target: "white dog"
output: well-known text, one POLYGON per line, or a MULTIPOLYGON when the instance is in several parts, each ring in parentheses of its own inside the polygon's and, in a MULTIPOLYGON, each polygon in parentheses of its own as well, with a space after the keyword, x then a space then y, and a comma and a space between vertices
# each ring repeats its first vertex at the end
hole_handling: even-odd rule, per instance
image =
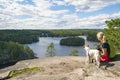
POLYGON ((89 45, 84 45, 83 48, 85 49, 87 57, 87 62, 89 63, 93 62, 94 59, 98 67, 100 67, 100 59, 99 50, 95 49, 91 49, 90 50, 89 45))

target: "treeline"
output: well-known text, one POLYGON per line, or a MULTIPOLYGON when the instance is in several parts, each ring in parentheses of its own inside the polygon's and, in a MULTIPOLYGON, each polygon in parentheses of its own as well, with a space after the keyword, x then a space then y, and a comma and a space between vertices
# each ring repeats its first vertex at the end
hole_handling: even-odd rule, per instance
POLYGON ((53 37, 64 37, 68 36, 66 37, 71 36, 76 36, 85 35, 89 37, 89 34, 95 34, 100 31, 104 31, 101 29, 65 29, 61 30, 52 30, 50 31, 53 37))
POLYGON ((101 29, 68 29, 64 30, 65 29, 61 30, 51 30, 51 33, 53 37, 66 37, 67 35, 67 37, 71 36, 75 37, 73 36, 81 36, 79 35, 83 36, 86 36, 88 41, 93 41, 97 42, 98 41, 96 35, 99 31, 104 31, 101 29))
POLYGON ((26 44, 39 41, 38 36, 36 34, 32 34, 31 31, 23 30, 24 31, 20 30, 0 30, 0 41, 10 41, 17 42, 22 44, 26 44))
MULTIPOLYGON (((90 32, 89 34, 86 34, 87 38, 88 41, 97 42, 98 42, 97 36, 96 36, 99 31, 92 31, 94 32, 90 32)), ((101 29, 101 31, 102 31, 102 30, 101 29)))
POLYGON ((21 44, 13 42, 9 41, 11 42, 0 41, 0 65, 3 64, 14 62, 21 60, 28 59, 36 58, 35 57, 33 52, 28 46, 24 46, 21 44))
POLYGON ((62 30, 62 29, 60 30, 0 30, 0 41, 10 41, 17 42, 23 44, 28 44, 30 43, 39 41, 39 37, 59 37, 74 36, 78 36, 83 35, 87 36, 87 40, 92 41, 97 41, 97 40, 96 36, 97 32, 102 31, 104 30, 85 29, 66 29, 62 30))
POLYGON ((69 38, 65 38, 60 40, 60 45, 73 46, 83 46, 85 44, 85 40, 83 38, 75 37, 71 37, 69 38))

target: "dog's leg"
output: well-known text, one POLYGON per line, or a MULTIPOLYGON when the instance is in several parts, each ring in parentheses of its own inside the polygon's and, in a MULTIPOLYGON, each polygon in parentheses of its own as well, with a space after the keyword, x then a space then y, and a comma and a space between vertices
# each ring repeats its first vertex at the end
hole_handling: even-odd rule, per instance
POLYGON ((92 63, 92 59, 90 55, 89 56, 89 63, 92 63))
POLYGON ((96 60, 94 59, 92 59, 92 63, 96 63, 96 60))
POLYGON ((100 67, 100 61, 97 61, 97 65, 99 69, 100 67))
POLYGON ((89 63, 90 63, 94 62, 91 60, 93 60, 93 56, 91 55, 89 55, 89 63))
POLYGON ((98 56, 96 59, 96 63, 98 67, 99 69, 100 67, 100 58, 98 56))

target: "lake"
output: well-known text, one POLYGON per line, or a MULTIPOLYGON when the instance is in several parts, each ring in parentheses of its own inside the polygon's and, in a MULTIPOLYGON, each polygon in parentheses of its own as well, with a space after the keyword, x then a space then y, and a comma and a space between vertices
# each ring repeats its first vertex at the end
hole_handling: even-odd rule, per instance
MULTIPOLYGON (((27 44, 27 46, 28 46, 32 49, 35 54, 36 57, 41 57, 39 58, 45 57, 45 55, 47 48, 52 41, 54 44, 54 45, 56 52, 56 56, 68 56, 73 49, 77 49, 78 50, 78 54, 81 56, 85 56, 85 51, 81 45, 81 47, 79 46, 73 47, 75 46, 65 46, 59 45, 60 40, 63 38, 66 38, 64 37, 39 37, 39 42, 34 43, 30 44, 27 44)), ((91 42, 86 40, 86 36, 78 36, 84 38, 85 40, 85 44, 87 44, 91 47, 89 48, 94 48, 94 46, 95 42, 91 42)))

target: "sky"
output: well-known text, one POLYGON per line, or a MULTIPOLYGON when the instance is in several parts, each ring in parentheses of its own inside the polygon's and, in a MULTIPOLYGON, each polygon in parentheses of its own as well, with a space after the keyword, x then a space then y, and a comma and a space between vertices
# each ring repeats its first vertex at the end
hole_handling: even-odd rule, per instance
POLYGON ((107 26, 105 23, 106 20, 112 20, 110 19, 120 18, 120 0, 0 0, 0 27, 1 31, 3 29, 103 29, 107 27, 107 26))

